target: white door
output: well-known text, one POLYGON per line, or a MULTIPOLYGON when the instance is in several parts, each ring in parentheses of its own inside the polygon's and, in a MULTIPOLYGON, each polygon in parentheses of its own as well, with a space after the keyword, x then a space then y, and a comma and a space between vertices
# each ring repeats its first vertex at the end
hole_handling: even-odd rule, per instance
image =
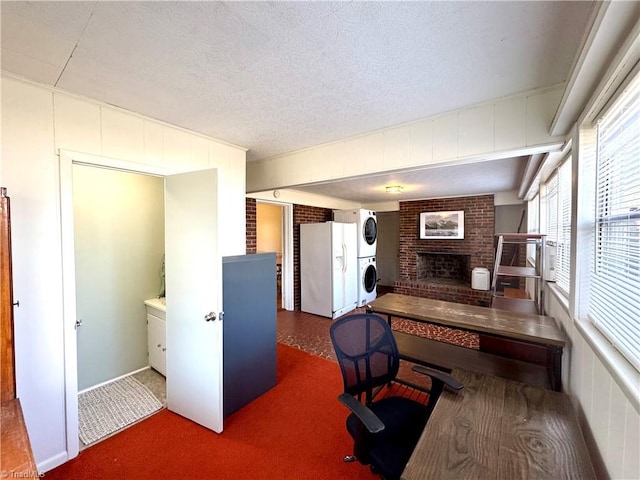
POLYGON ((356 224, 344 224, 344 240, 346 255, 345 264, 346 266, 344 276, 344 290, 345 306, 357 306, 358 298, 358 271, 359 269, 357 253, 358 233, 356 224))
POLYGON ((222 307, 222 277, 221 258, 218 252, 218 182, 217 169, 167 176, 165 180, 165 240, 167 403, 170 410, 219 433, 223 430, 222 325, 220 314, 222 307))
POLYGON ((341 223, 332 222, 327 224, 330 225, 331 242, 331 286, 332 312, 341 312, 345 304, 344 291, 344 277, 346 257, 345 245, 343 241, 344 237, 344 231, 341 223))
POLYGON ((354 309, 358 301, 357 294, 357 245, 356 224, 332 223, 332 255, 333 263, 332 282, 333 294, 332 292, 334 318, 354 309))

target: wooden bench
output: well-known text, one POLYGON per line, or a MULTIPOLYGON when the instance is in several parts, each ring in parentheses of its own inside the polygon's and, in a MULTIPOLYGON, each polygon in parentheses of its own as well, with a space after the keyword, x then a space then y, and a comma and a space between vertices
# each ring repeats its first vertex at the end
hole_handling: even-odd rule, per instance
POLYGON ((469 369, 561 391, 561 358, 565 340, 553 317, 520 313, 398 294, 386 294, 376 299, 367 306, 368 311, 387 315, 390 324, 393 316, 476 333, 480 334, 480 350, 473 350, 394 331, 401 358, 449 371, 455 368, 469 369))
POLYGON ((596 478, 580 428, 569 397, 564 394, 496 377, 455 369, 451 374, 465 386, 459 394, 445 390, 441 395, 402 475, 401 480, 453 479, 458 480, 471 479, 475 480, 518 479, 554 480, 564 478, 587 480, 596 478))
POLYGON ((0 452, 0 466, 2 473, 11 478, 31 478, 38 477, 38 473, 31 448, 28 435, 25 424, 19 399, 13 399, 2 402, 1 407, 0 434, 1 454, 0 452))

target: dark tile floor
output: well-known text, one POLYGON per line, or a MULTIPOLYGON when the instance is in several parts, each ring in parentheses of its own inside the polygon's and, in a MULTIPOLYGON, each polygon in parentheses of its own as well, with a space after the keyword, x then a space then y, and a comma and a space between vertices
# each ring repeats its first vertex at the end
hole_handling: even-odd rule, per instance
MULTIPOLYGON (((329 328, 333 321, 330 319, 298 311, 286 311, 282 310, 278 312, 277 341, 300 349, 309 353, 330 359, 335 360, 329 334, 329 328)), ((434 339, 440 341, 475 349, 479 347, 478 335, 448 328, 392 317, 392 328, 401 332, 434 339)), ((364 313, 365 309, 362 307, 347 314, 364 313)))
POLYGON ((277 342, 297 348, 311 354, 315 355, 335 361, 335 355, 331 343, 329 333, 329 329, 332 323, 331 319, 326 318, 298 311, 290 311, 280 310, 277 316, 277 342))

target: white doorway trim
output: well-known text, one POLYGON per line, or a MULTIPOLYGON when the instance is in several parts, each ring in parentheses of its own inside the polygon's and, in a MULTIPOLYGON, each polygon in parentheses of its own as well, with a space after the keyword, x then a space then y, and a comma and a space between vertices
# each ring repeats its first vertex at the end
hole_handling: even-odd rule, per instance
POLYGON ((293 230, 293 204, 283 204, 283 266, 282 279, 283 307, 285 310, 294 311, 294 253, 293 230))
MULTIPOLYGON (((255 203, 269 204, 282 207, 282 303, 282 308, 290 311, 294 310, 294 259, 293 236, 293 204, 257 199, 255 203)), ((256 217, 256 231, 257 229, 257 215, 256 217)))
POLYGON ((76 304, 73 195, 73 164, 82 164, 102 168, 108 168, 150 175, 163 176, 173 173, 178 173, 162 167, 158 167, 61 149, 59 153, 60 177, 60 205, 62 268, 63 279, 62 283, 64 358, 65 377, 64 381, 65 397, 65 411, 67 460, 74 458, 79 454, 78 420, 77 346, 77 339, 75 327, 76 317, 76 304))

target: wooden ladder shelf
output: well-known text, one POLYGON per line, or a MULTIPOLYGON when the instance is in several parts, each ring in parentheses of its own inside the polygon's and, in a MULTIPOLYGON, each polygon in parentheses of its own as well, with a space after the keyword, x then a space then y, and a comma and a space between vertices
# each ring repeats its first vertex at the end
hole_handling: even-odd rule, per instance
MULTIPOLYGON (((544 304, 542 284, 544 268, 544 246, 546 234, 510 233, 496 234, 498 238, 492 284, 492 308, 525 313, 544 315, 544 304), (519 248, 525 248, 532 244, 535 248, 535 259, 532 266, 514 266, 513 264, 518 255, 519 248), (516 244, 516 252, 509 263, 505 263, 503 256, 505 244, 516 244), (499 289, 505 285, 501 282, 510 278, 518 281, 518 287, 512 290, 517 291, 521 295, 510 295, 508 288, 499 289), (524 278, 526 285, 521 285, 524 278), (532 283, 525 280, 530 278, 532 283)), ((526 258, 527 265, 531 265, 531 258, 526 258)))

